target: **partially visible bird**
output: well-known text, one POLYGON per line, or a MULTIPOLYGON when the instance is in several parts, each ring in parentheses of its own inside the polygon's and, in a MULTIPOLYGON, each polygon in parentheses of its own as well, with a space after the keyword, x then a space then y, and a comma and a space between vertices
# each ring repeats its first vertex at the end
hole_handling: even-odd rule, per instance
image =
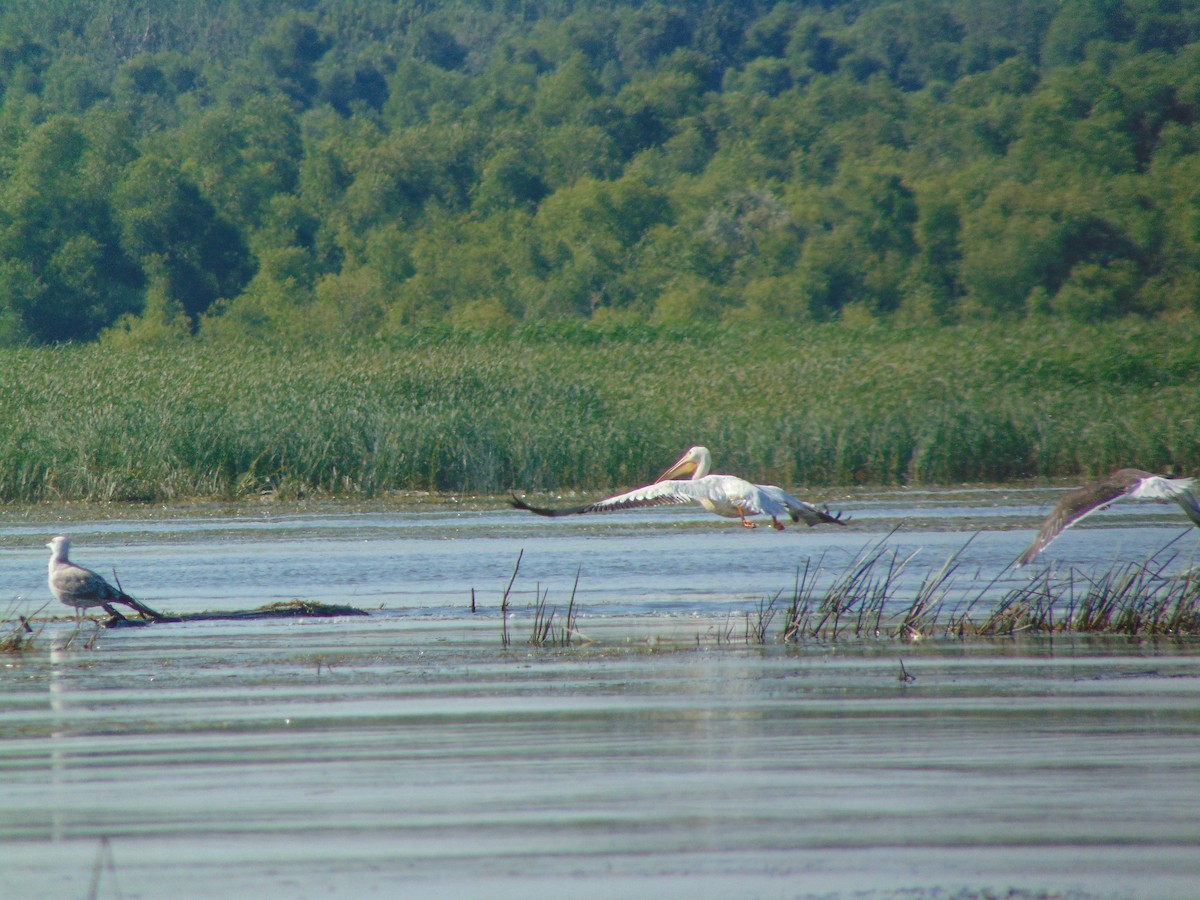
POLYGON ((1200 527, 1200 498, 1194 492, 1195 478, 1167 478, 1134 468, 1122 468, 1102 479, 1085 485, 1064 495, 1043 522, 1035 539, 1018 559, 1017 565, 1027 565, 1066 529, 1094 511, 1105 508, 1112 503, 1124 499, 1166 501, 1176 501, 1193 522, 1200 527))
POLYGON ((758 485, 732 475, 709 474, 711 456, 706 447, 697 446, 690 449, 653 483, 622 494, 577 507, 554 509, 535 507, 515 497, 511 500, 515 507, 544 516, 560 516, 694 502, 717 515, 739 519, 744 527, 753 528, 757 525, 748 520, 749 516, 770 515, 774 529, 784 530, 779 519, 785 517, 794 522, 803 521, 810 526, 818 524, 845 524, 840 515, 798 499, 774 485, 758 485), (691 474, 687 479, 675 477, 691 474))
POLYGON ((153 618, 162 618, 162 615, 109 583, 95 572, 70 562, 68 556, 71 544, 69 537, 61 535, 55 537, 46 545, 51 551, 48 569, 48 584, 53 595, 62 603, 75 609, 77 622, 87 607, 99 606, 116 619, 125 618, 111 604, 118 603, 128 606, 143 615, 153 618))

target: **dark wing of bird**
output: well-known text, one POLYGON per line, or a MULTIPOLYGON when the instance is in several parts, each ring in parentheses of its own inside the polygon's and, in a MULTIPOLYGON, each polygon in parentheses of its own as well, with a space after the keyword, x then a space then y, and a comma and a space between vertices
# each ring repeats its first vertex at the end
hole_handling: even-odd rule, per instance
POLYGON ((644 486, 628 492, 580 506, 554 509, 532 506, 514 495, 512 501, 513 507, 544 516, 554 517, 637 508, 679 504, 696 501, 696 482, 679 480, 667 480, 644 486))
POLYGON ((1106 506, 1126 494, 1134 482, 1121 475, 1134 470, 1123 470, 1109 477, 1073 490, 1063 496, 1042 523, 1035 539, 1018 559, 1018 565, 1028 564, 1067 528, 1091 513, 1106 506))
POLYGON ((756 485, 759 489, 782 504, 787 508, 789 516, 793 522, 804 521, 809 527, 819 524, 832 524, 845 525, 848 520, 844 520, 842 513, 831 513, 827 506, 819 507, 811 503, 799 499, 774 485, 756 485))
POLYGON ((1176 501, 1192 521, 1200 528, 1200 495, 1197 495, 1193 490, 1189 490, 1175 497, 1176 501))
POLYGON ((850 519, 844 518, 842 512, 831 512, 825 504, 820 507, 806 503, 807 509, 792 511, 792 521, 798 521, 802 519, 810 526, 818 524, 835 524, 844 526, 850 519))
POLYGON ((582 506, 566 508, 559 508, 555 509, 542 507, 537 507, 529 504, 514 495, 511 501, 514 508, 531 512, 541 516, 552 517, 564 516, 584 513, 588 511, 587 506, 582 506))

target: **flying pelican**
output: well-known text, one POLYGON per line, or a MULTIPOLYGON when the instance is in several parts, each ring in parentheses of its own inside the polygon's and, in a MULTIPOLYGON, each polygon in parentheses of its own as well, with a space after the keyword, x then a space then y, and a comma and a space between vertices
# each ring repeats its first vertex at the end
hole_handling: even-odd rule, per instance
POLYGON ((691 448, 653 483, 628 492, 578 507, 555 509, 534 507, 514 496, 512 502, 515 507, 544 516, 560 516, 634 508, 697 502, 708 511, 721 516, 739 519, 745 528, 757 527, 747 516, 763 515, 771 517, 772 525, 777 531, 785 529, 778 519, 786 516, 794 522, 802 520, 810 526, 823 523, 844 525, 840 514, 830 514, 826 508, 820 508, 795 498, 775 485, 757 485, 732 475, 710 474, 711 456, 706 447, 697 446, 691 448))
POLYGON ((1102 479, 1083 486, 1064 495, 1043 522, 1037 536, 1016 562, 1018 566, 1028 564, 1066 529, 1094 511, 1105 508, 1112 503, 1124 499, 1167 501, 1174 500, 1194 522, 1200 527, 1200 498, 1193 492, 1194 478, 1167 478, 1134 468, 1123 468, 1102 479))
POLYGON ((71 544, 69 537, 60 535, 53 538, 46 545, 51 551, 48 570, 48 582, 50 590, 59 601, 68 606, 75 608, 77 622, 86 607, 101 606, 116 619, 124 618, 111 604, 120 603, 130 607, 142 614, 154 618, 162 618, 161 614, 156 612, 118 588, 114 587, 98 574, 69 561, 68 556, 71 544))

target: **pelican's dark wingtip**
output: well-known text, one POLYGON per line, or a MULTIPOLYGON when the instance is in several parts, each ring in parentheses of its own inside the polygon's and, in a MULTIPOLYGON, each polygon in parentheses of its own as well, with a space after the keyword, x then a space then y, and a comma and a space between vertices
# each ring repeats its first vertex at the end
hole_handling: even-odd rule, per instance
POLYGON ((848 516, 841 511, 835 512, 831 512, 826 505, 822 510, 827 519, 827 524, 836 524, 844 526, 853 518, 848 516))
POLYGON ((540 515, 547 515, 549 511, 544 509, 535 507, 529 504, 520 498, 513 494, 511 498, 511 503, 513 507, 519 510, 531 512, 540 515))
POLYGON ((845 515, 842 511, 832 512, 827 505, 823 505, 817 510, 820 520, 810 524, 835 524, 845 526, 852 518, 845 515))
POLYGON ((572 514, 582 511, 578 508, 559 510, 532 506, 514 494, 512 497, 511 502, 514 508, 533 513, 540 516, 549 517, 555 517, 572 514))

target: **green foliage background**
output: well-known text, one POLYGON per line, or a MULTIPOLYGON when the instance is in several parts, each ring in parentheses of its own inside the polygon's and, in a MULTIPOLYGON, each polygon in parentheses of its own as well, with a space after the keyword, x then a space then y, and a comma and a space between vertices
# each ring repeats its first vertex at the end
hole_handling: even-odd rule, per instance
POLYGON ((1200 378, 1200 10, 1176 0, 713 0, 694 2, 587 0, 7 0, 0 8, 0 500, 141 500, 318 492, 370 496, 397 489, 472 491, 603 489, 645 481, 693 442, 710 444, 722 469, 787 485, 930 483, 1078 476, 1121 466, 1200 469, 1200 378))
POLYGON ((1091 323, 1133 314, 1191 323, 1200 295, 1200 10, 1175 0, 885 0, 642 2, 598 0, 7 0, 0 9, 0 346, 91 340, 108 330, 124 340, 393 338, 416 326, 501 327, 548 321, 771 323, 792 327, 848 317, 930 325, 1042 316, 1091 323))
POLYGON ((835 323, 812 326, 802 334, 745 327, 625 327, 567 323, 490 333, 443 329, 344 345, 236 347, 191 340, 166 353, 159 348, 113 350, 104 343, 8 350, 6 376, 0 383, 0 501, 167 501, 198 497, 339 495, 369 497, 407 489, 497 494, 511 490, 598 491, 648 482, 694 442, 712 447, 718 470, 793 487, 814 499, 831 499, 830 485, 976 482, 1099 473, 1134 463, 1153 470, 1200 467, 1200 427, 1195 382, 1200 360, 1200 334, 1180 334, 1172 323, 1106 323, 1082 330, 1068 322, 969 325, 930 329, 835 323))

